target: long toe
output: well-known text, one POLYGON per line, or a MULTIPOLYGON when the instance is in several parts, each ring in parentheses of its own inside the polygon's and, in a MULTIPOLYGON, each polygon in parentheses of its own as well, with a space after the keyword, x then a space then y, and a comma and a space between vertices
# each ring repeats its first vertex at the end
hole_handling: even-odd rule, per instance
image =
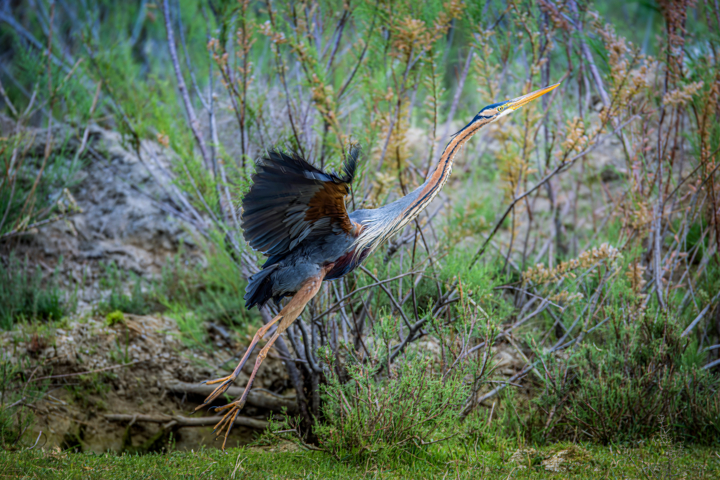
POLYGON ((234 423, 235 418, 240 409, 232 404, 230 404, 225 407, 232 407, 221 419, 216 425, 212 432, 218 436, 222 433, 225 428, 231 428, 232 423, 234 423), (235 413, 235 415, 232 414, 235 413))
POLYGON ((223 406, 217 407, 216 406, 213 411, 220 412, 230 409, 236 409, 241 410, 244 406, 245 401, 243 400, 233 402, 223 406))
POLYGON ((225 451, 226 444, 230 433, 234 424, 235 420, 237 417, 239 413, 239 409, 235 410, 233 415, 229 418, 222 446, 222 450, 225 451))
POLYGON ((232 375, 228 376, 213 380, 209 381, 204 381, 200 383, 202 384, 213 385, 218 383, 225 382, 230 382, 234 380, 236 378, 232 375))
POLYGON ((203 408, 208 405, 216 399, 227 391, 235 378, 231 376, 226 378, 222 384, 216 387, 213 391, 204 401, 202 405, 196 407, 196 411, 201 408, 203 408))

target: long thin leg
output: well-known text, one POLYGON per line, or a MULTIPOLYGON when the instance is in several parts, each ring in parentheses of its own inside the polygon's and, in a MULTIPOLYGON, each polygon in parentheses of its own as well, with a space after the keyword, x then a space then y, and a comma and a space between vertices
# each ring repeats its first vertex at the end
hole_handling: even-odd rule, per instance
POLYGON ((215 400, 218 397, 227 391, 227 390, 237 377, 252 353, 257 344, 264 336, 271 327, 283 318, 282 313, 281 313, 270 322, 262 327, 257 331, 244 355, 231 375, 214 380, 205 382, 206 384, 211 385, 221 383, 205 400, 203 404, 195 408, 195 411, 205 407, 215 400))
POLYGON ((246 402, 247 397, 256 374, 260 366, 266 357, 270 349, 279 336, 279 327, 277 332, 269 339, 267 343, 259 353, 254 368, 243 393, 239 399, 231 403, 224 406, 215 408, 215 411, 220 412, 229 409, 229 410, 215 427, 213 431, 218 437, 226 427, 227 429, 222 448, 224 449, 228 436, 236 418, 246 402))
POLYGON ((218 423, 214 430, 218 436, 226 429, 222 449, 224 450, 228 437, 235 420, 245 403, 255 377, 259 368, 270 349, 281 333, 283 333, 301 313, 307 304, 317 293, 324 277, 333 265, 331 264, 322 269, 316 277, 312 277, 303 283, 302 287, 282 310, 276 319, 280 318, 281 322, 275 333, 259 353, 254 368, 243 393, 240 398, 231 403, 215 410, 220 411, 229 410, 218 423))

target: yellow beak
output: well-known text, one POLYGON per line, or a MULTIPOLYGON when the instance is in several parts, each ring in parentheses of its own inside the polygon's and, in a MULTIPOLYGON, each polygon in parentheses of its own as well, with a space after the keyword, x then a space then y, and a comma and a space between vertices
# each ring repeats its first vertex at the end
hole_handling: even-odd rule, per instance
POLYGON ((548 93, 553 90, 561 84, 559 83, 549 86, 543 88, 528 94, 511 100, 506 104, 506 108, 513 110, 519 109, 519 108, 536 99, 548 93))

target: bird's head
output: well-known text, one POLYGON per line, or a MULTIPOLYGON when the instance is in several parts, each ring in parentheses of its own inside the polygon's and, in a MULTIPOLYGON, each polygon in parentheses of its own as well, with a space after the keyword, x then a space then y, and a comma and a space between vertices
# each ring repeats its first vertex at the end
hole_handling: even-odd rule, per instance
POLYGON ((513 99, 489 105, 483 108, 459 133, 475 125, 485 125, 495 121, 519 109, 530 102, 548 93, 561 84, 559 83, 545 87, 528 94, 513 99))

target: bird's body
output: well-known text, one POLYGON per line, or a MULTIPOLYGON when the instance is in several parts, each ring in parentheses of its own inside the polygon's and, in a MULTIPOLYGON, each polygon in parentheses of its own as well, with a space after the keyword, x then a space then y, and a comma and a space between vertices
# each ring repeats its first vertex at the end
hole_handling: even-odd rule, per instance
POLYGON ((242 397, 219 410, 229 409, 215 430, 227 429, 225 439, 244 403, 255 375, 272 344, 302 312, 305 306, 317 293, 323 281, 338 279, 357 268, 367 256, 416 217, 433 200, 450 176, 454 158, 463 145, 481 128, 558 86, 554 85, 515 99, 485 107, 465 127, 455 134, 442 153, 437 166, 427 177, 424 183, 404 197, 377 209, 362 209, 348 213, 344 204, 356 171, 359 148, 351 146, 342 174, 321 171, 297 155, 272 150, 258 162, 251 189, 242 201, 242 224, 244 236, 248 244, 268 257, 261 270, 250 278, 245 297, 247 308, 262 307, 271 299, 278 303, 285 297, 292 297, 278 315, 257 332, 243 358, 232 375, 210 382, 221 383, 198 409, 205 406, 227 390, 239 373, 256 345, 274 324, 279 323, 276 331, 261 351, 242 397))
POLYGON ((353 178, 358 150, 353 150, 346 165, 344 177, 320 171, 298 156, 272 151, 259 163, 251 191, 244 197, 242 220, 245 237, 251 247, 270 253, 260 272, 250 278, 245 297, 247 309, 257 305, 261 307, 271 299, 278 303, 283 297, 293 296, 307 279, 318 275, 322 267, 333 263, 333 268, 326 273, 325 280, 340 278, 357 265, 358 259, 354 258, 352 246, 355 241, 358 223, 344 211, 344 205, 335 205, 337 214, 332 216, 326 214, 329 205, 342 201, 353 178), (313 199, 322 194, 326 197, 326 208, 313 208, 313 199))
POLYGON ((254 178, 253 186, 243 201, 243 226, 246 239, 250 245, 264 252, 273 252, 260 271, 250 279, 245 298, 247 309, 257 304, 261 307, 271 298, 277 302, 285 296, 291 296, 300 289, 305 280, 318 274, 323 266, 334 265, 324 277, 325 281, 340 278, 358 267, 370 252, 415 218, 439 192, 451 173, 454 156, 476 131, 470 130, 461 135, 456 135, 447 146, 433 174, 418 188, 396 201, 376 209, 360 209, 348 214, 345 210, 343 197, 331 198, 327 191, 340 192, 351 184, 355 171, 359 149, 352 147, 344 169, 345 177, 320 171, 298 156, 272 151, 262 161, 254 178), (316 219, 311 200, 324 193, 331 204, 335 202, 334 214, 316 219), (289 229, 287 223, 291 215, 297 216, 289 229), (306 231, 308 235, 295 243, 306 231))
MULTIPOLYGON (((282 246, 263 264, 261 271, 251 277, 245 296, 247 309, 257 305, 261 307, 272 298, 277 303, 284 297, 294 295, 301 287, 305 280, 318 274, 323 266, 334 265, 324 277, 325 281, 341 278, 359 266, 372 249, 371 244, 359 247, 357 243, 366 229, 381 222, 386 218, 394 218, 413 204, 422 194, 423 186, 397 201, 377 209, 360 209, 345 215, 334 228, 310 227, 310 220, 306 220, 310 209, 307 205, 287 204, 273 207, 281 211, 279 217, 285 219, 289 211, 300 211, 303 224, 294 230, 288 229, 285 221, 279 222, 274 226, 268 226, 272 217, 272 207, 259 210, 245 209, 245 205, 261 204, 266 200, 285 196, 282 190, 294 180, 293 175, 300 174, 300 179, 307 181, 307 176, 313 176, 311 181, 320 185, 337 177, 330 174, 314 172, 315 168, 300 157, 273 151, 263 161, 253 186, 258 186, 257 178, 266 175, 268 171, 283 170, 288 177, 288 184, 274 184, 272 189, 251 189, 244 201, 243 226, 259 224, 265 229, 245 229, 246 239, 251 246, 257 245, 268 236, 268 230, 278 229, 288 235, 292 232, 302 233, 304 228, 310 228, 309 235, 293 245, 294 239, 285 236, 276 241, 282 246), (325 235, 312 235, 316 228, 327 230, 325 235), (265 236, 251 236, 257 230, 265 236)), ((359 153, 354 147, 349 154, 352 159, 359 153)), ((402 225, 398 224, 395 229, 401 228, 414 217, 408 217, 402 225)), ((390 236, 391 232, 381 232, 390 236)))

